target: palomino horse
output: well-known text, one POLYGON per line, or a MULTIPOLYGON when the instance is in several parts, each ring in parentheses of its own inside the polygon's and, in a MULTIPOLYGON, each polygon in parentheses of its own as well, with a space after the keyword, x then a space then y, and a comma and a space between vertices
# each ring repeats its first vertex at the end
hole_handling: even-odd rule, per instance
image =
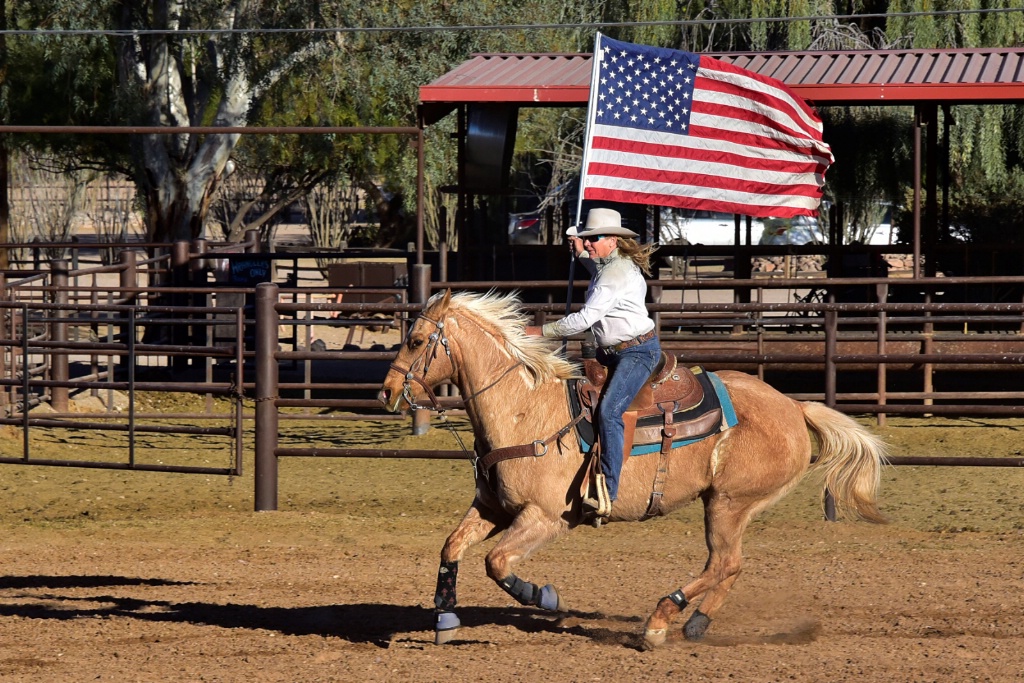
MULTIPOLYGON (((435 600, 437 644, 451 641, 460 623, 455 613, 457 568, 468 547, 498 534, 502 536, 486 557, 486 574, 520 603, 559 613, 566 609, 556 588, 523 581, 512 572, 513 565, 559 535, 583 523, 580 492, 585 473, 584 459, 567 402, 566 380, 578 374, 576 366, 553 352, 549 339, 524 335, 526 320, 514 295, 451 293, 434 294, 411 329, 384 382, 379 398, 392 412, 428 399, 437 407, 432 389, 447 379, 459 388, 474 431, 477 455, 525 444, 530 456, 502 460, 477 476, 475 497, 467 513, 442 547, 435 600)), ((686 638, 701 639, 741 570, 741 536, 752 518, 791 490, 810 467, 812 451, 808 428, 818 437, 817 463, 841 513, 875 522, 885 521, 875 505, 885 450, 880 440, 850 418, 821 404, 794 401, 746 373, 727 371, 718 374, 732 400, 738 424, 714 436, 669 451, 661 511, 669 512, 700 497, 705 507, 705 536, 709 555, 702 574, 661 600, 645 624, 642 646, 653 647, 664 642, 673 621, 691 602, 704 597, 683 627, 686 638)), ((659 457, 629 457, 624 464, 618 497, 608 521, 637 521, 645 518, 659 457)))

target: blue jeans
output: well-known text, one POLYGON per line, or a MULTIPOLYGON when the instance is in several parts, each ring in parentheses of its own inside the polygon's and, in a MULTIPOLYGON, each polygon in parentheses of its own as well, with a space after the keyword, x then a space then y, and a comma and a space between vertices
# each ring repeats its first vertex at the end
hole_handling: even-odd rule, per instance
POLYGON ((618 352, 607 353, 602 350, 598 352, 598 360, 607 367, 610 375, 598 407, 598 424, 601 447, 601 467, 606 479, 610 500, 616 500, 620 473, 624 457, 624 424, 622 416, 640 389, 651 375, 660 357, 660 343, 656 336, 645 342, 618 352))

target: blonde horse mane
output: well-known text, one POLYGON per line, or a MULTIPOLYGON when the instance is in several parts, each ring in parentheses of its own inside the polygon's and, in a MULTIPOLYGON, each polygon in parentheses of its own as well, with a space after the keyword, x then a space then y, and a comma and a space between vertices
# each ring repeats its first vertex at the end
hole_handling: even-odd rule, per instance
POLYGON ((479 324, 502 338, 506 350, 526 367, 538 384, 548 379, 564 380, 579 375, 578 365, 560 356, 551 346, 551 340, 541 337, 526 335, 524 328, 529 319, 521 309, 521 301, 517 292, 500 294, 492 290, 484 294, 468 292, 455 293, 451 296, 450 307, 470 316, 479 324))

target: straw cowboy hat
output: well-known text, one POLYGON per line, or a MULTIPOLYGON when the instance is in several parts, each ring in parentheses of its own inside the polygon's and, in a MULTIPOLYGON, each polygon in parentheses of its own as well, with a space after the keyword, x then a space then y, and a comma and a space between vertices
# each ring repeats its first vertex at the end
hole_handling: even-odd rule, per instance
POLYGON ((589 211, 586 222, 582 230, 578 230, 576 237, 582 238, 597 235, 605 235, 620 236, 636 238, 638 234, 622 226, 620 213, 614 210, 605 208, 594 208, 589 211))

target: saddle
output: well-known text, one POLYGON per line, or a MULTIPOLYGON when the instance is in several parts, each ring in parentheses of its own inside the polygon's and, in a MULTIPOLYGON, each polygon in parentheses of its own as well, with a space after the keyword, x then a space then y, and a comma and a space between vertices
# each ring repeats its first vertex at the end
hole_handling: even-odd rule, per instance
MULTIPOLYGON (((628 457, 635 446, 658 444, 662 453, 671 450, 673 442, 697 438, 712 434, 721 423, 721 408, 702 368, 696 368, 697 372, 679 365, 676 357, 663 352, 650 378, 641 388, 623 416, 625 427, 624 455, 628 457), (710 400, 703 406, 706 397, 710 400)), ((582 410, 585 414, 577 429, 584 443, 594 444, 593 419, 608 376, 607 368, 591 357, 583 360, 585 378, 577 380, 570 399, 575 417, 582 410)))
MULTIPOLYGON (((624 428, 624 462, 631 455, 659 452, 659 460, 647 508, 642 520, 663 514, 662 501, 668 472, 667 463, 668 453, 674 448, 718 433, 728 426, 723 418, 722 402, 709 374, 700 367, 692 369, 678 367, 678 358, 663 353, 650 378, 640 390, 623 416, 624 428)), ((585 377, 569 383, 569 403, 583 450, 589 449, 589 464, 584 469, 585 474, 581 489, 585 496, 590 481, 599 473, 598 445, 594 425, 594 416, 608 376, 607 368, 592 358, 583 358, 585 377)))

